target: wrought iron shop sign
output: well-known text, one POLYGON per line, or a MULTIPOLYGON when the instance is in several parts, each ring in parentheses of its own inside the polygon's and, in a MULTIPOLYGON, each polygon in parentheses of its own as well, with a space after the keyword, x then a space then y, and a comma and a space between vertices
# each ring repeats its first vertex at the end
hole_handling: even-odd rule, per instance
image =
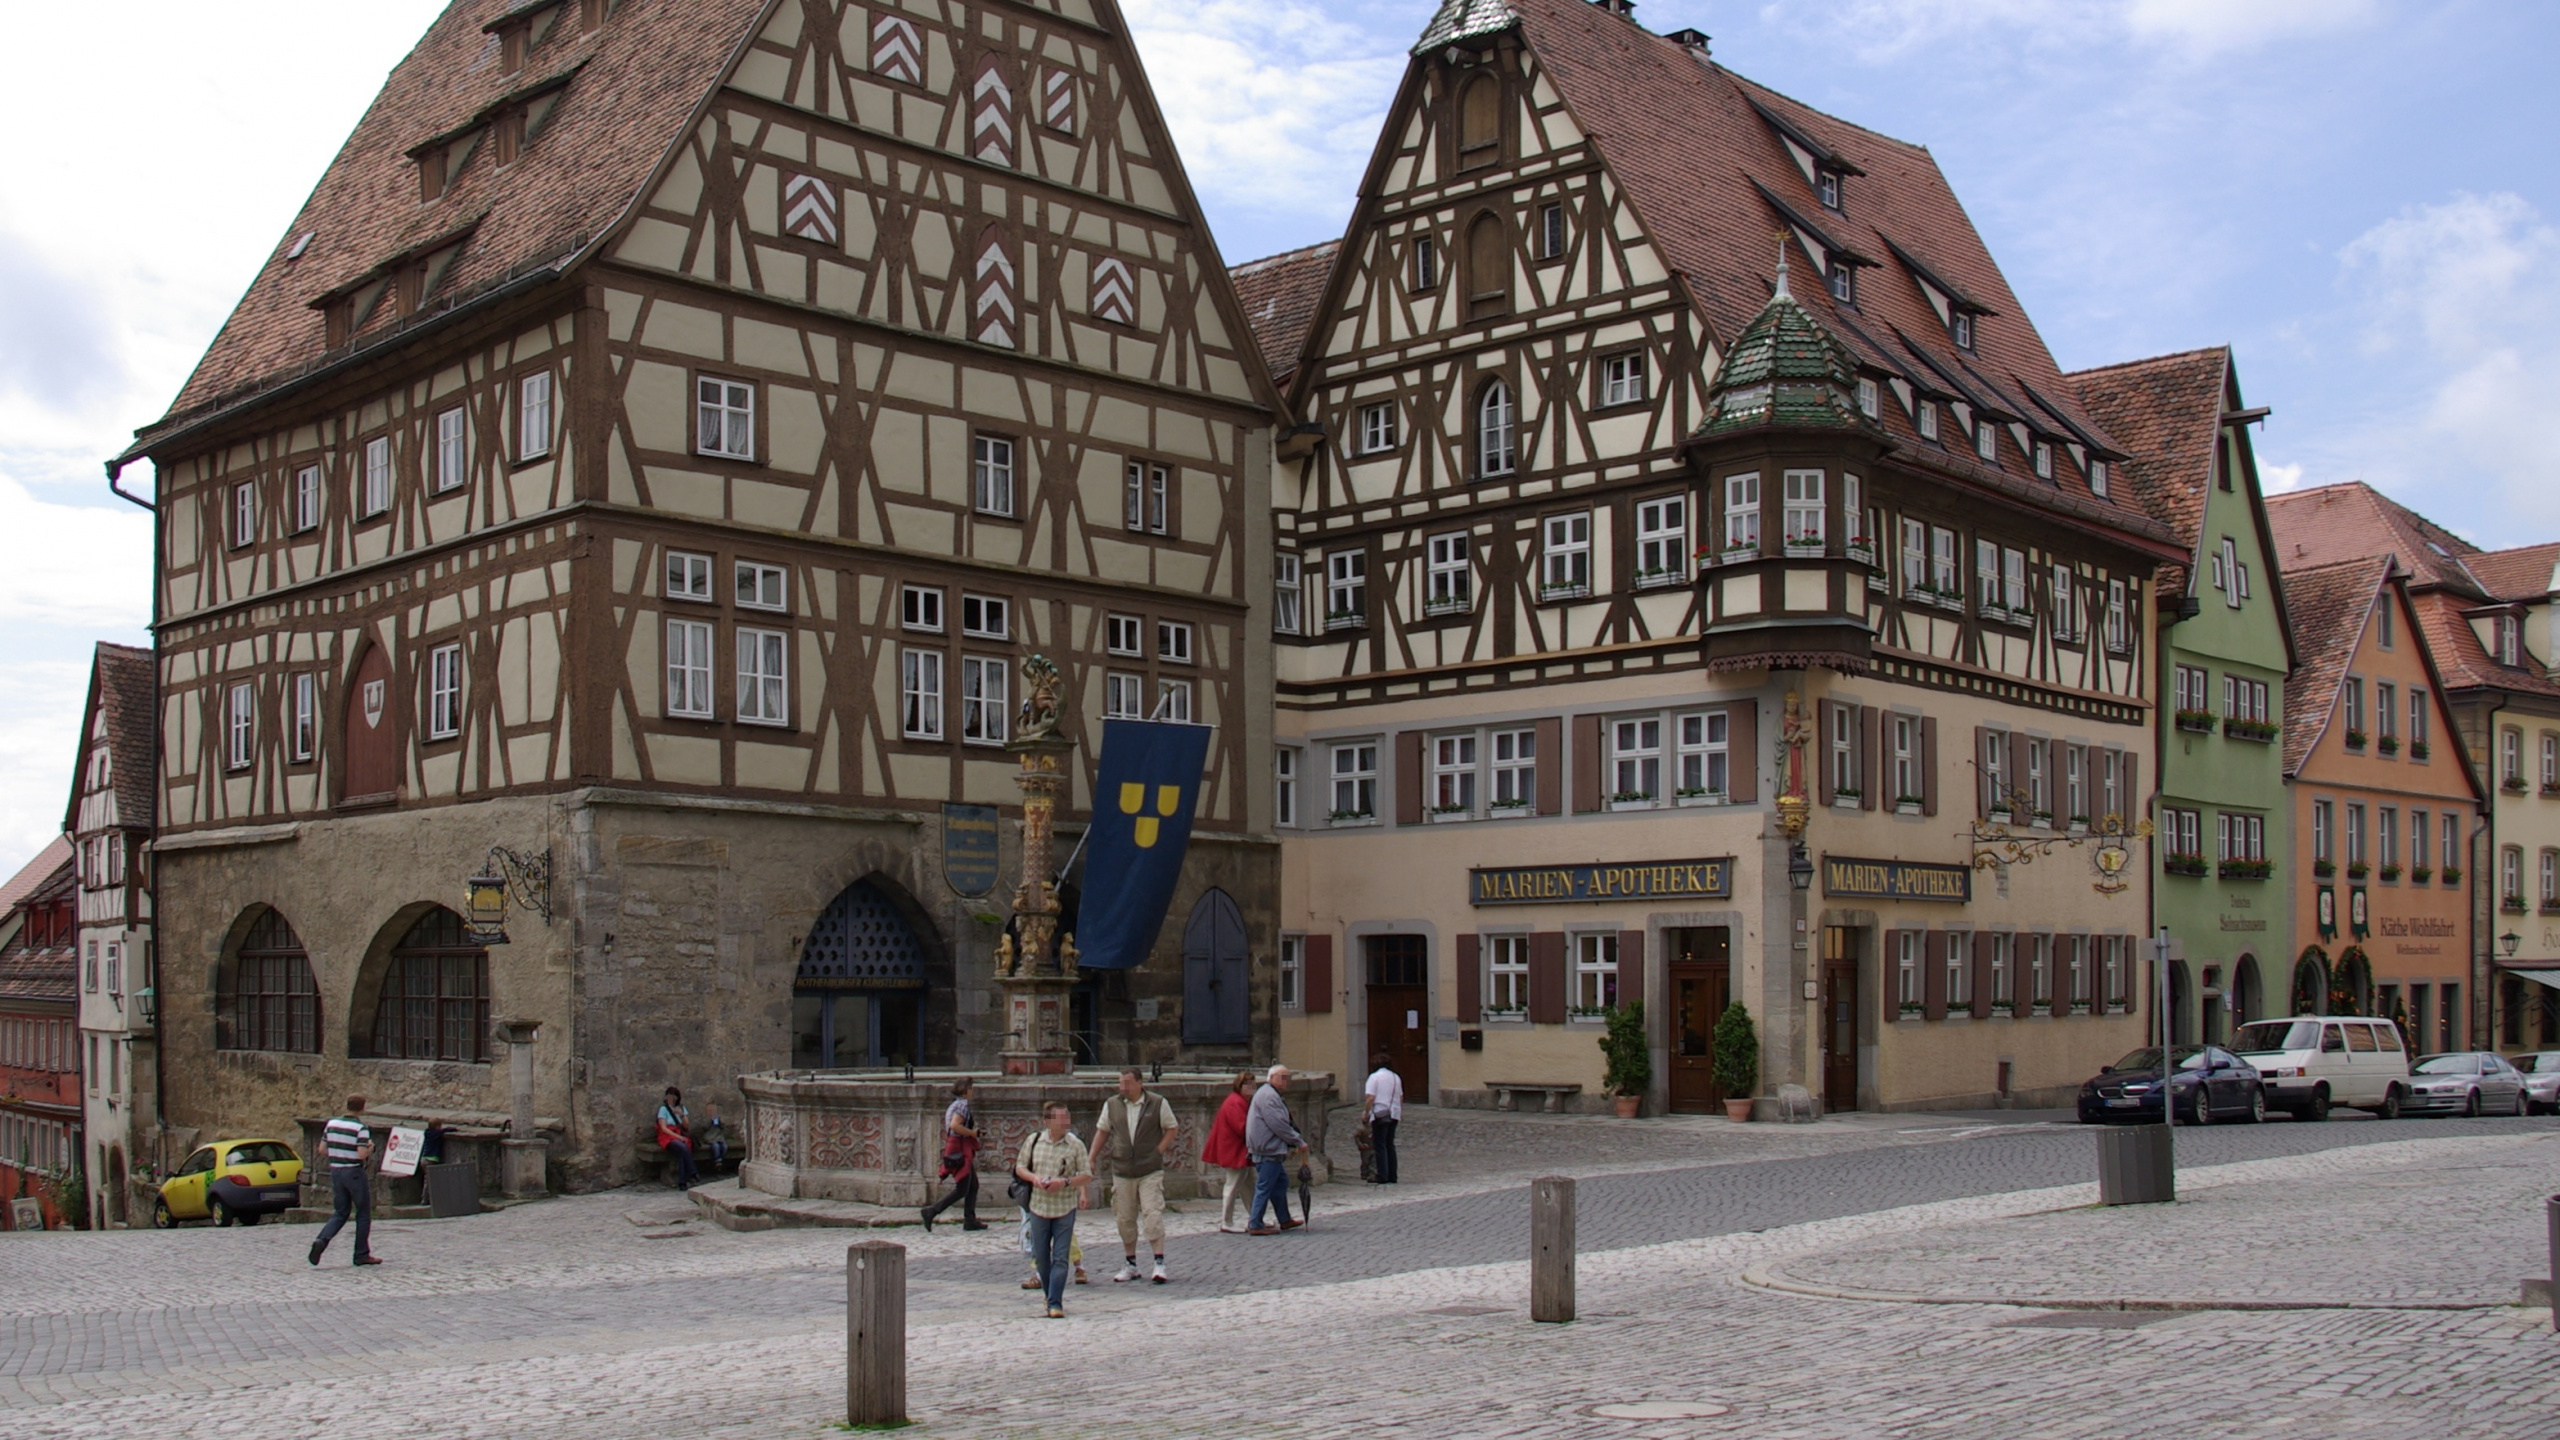
POLYGON ((1732 895, 1731 858, 1613 864, 1480 868, 1470 871, 1469 903, 1476 906, 1557 903, 1587 903, 1620 900, 1726 899, 1732 895))
POLYGON ((1963 866, 1863 859, 1825 855, 1823 862, 1824 893, 1827 897, 1941 902, 1962 904, 1970 901, 1971 868, 1963 866))
POLYGON ((995 806, 947 803, 943 807, 942 829, 944 873, 951 890, 963 897, 974 898, 988 895, 996 883, 998 868, 998 812, 995 806))

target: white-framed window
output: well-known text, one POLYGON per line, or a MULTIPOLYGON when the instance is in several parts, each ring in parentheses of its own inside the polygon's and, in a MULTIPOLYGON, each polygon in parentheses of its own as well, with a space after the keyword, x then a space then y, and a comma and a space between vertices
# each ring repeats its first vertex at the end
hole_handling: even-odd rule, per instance
POLYGON ((302 466, 295 472, 293 520, 295 533, 305 532, 318 528, 321 517, 321 469, 318 465, 302 466))
POLYGON ((433 488, 436 493, 444 493, 462 487, 468 479, 468 441, 465 410, 459 406, 439 412, 435 417, 436 453, 433 488))
POLYGON ((1144 676, 1123 672, 1111 672, 1106 675, 1104 718, 1140 719, 1144 717, 1144 676))
POLYGON ((2012 615, 2023 616, 2029 612, 2024 552, 2014 549, 2003 549, 2002 588, 2005 606, 2012 615))
POLYGON ((2019 749, 2027 804, 2032 816, 2040 823, 2050 820, 2052 812, 2049 764, 2050 742, 2042 738, 2029 737, 2019 749))
POLYGON ((1392 401, 1367 404, 1361 407, 1359 414, 1359 453, 1366 455, 1379 454, 1393 449, 1397 442, 1396 407, 1392 401))
POLYGON ((2367 805, 2360 801, 2350 801, 2345 806, 2345 826, 2344 835, 2346 863, 2351 867, 2366 864, 2367 805))
POLYGON ((1536 797, 1536 731, 1532 728, 1495 730, 1490 736, 1491 756, 1492 804, 1496 813, 1526 813, 1534 808, 1536 797))
POLYGON ((1758 551, 1760 543, 1760 477, 1756 472, 1727 476, 1724 483, 1725 495, 1723 549, 1729 553, 1758 551))
POLYGON ((2540 787, 2546 790, 2560 788, 2560 736, 2546 731, 2539 737, 2540 787))
POLYGON ((2408 709, 2409 715, 2408 738, 2411 744, 2413 758, 2418 756, 2417 748, 2428 745, 2429 726, 2428 722, 2431 711, 2426 692, 2423 688, 2413 687, 2408 692, 2408 709))
POLYGON ((1829 734, 1825 738, 1832 789, 1837 797, 1854 800, 1860 797, 1858 708, 1854 705, 1836 704, 1830 708, 1829 734))
POLYGON ((2068 823, 2085 824, 2089 816, 2087 800, 2086 753, 2082 746, 2067 745, 2062 748, 2065 812, 2068 823))
POLYGON ((1931 565, 1933 582, 1940 595, 1953 599, 1961 599, 1957 551, 1958 537, 1952 529, 1932 526, 1931 531, 1931 565))
POLYGON ((1673 584, 1686 579, 1689 544, 1686 520, 1686 494, 1672 494, 1639 501, 1635 508, 1637 560, 1635 580, 1638 585, 1673 584))
POLYGON ((1923 949, 1926 937, 1924 932, 1916 931, 1896 931, 1896 987, 1898 1008, 1906 1012, 1919 1010, 1925 1004, 1922 979, 1923 949))
POLYGON ((362 501, 361 514, 367 518, 387 513, 391 504, 392 480, 392 442, 388 436, 380 436, 367 441, 364 447, 361 482, 362 501))
POLYGON ((1618 1005, 1619 933, 1612 931, 1582 932, 1572 935, 1572 966, 1573 1008, 1577 1013, 1592 1014, 1618 1005))
POLYGON ((2492 644, 2494 656, 2499 664, 2512 667, 2520 664, 2520 626, 2516 617, 2511 615, 2492 616, 2492 644))
MULTIPOLYGON (((517 459, 528 460, 551 454, 554 442, 553 375, 548 371, 539 371, 522 377, 519 387, 519 427, 517 459)), ((750 437, 742 443, 746 448, 709 451, 705 453, 748 455, 753 451, 750 437)), ((751 394, 747 386, 735 385, 738 391, 751 394)), ((710 382, 727 386, 735 382, 710 382)))
POLYGON ((1879 418, 1881 403, 1881 388, 1873 377, 1862 377, 1857 381, 1856 402, 1860 413, 1871 420, 1879 418))
POLYGON ((1014 440, 1001 436, 979 435, 972 439, 972 503, 977 512, 997 517, 1012 517, 1015 513, 1015 491, 1016 457, 1014 440))
POLYGON ((1300 751, 1294 747, 1282 746, 1274 749, 1275 807, 1275 825, 1292 826, 1298 824, 1298 786, 1300 751))
POLYGON ((434 647, 429 654, 429 673, 426 736, 430 740, 451 738, 459 734, 462 679, 462 652, 458 642, 434 647))
POLYGON ((1725 710, 1681 714, 1675 721, 1677 796, 1692 799, 1729 796, 1730 790, 1730 714, 1725 710))
POLYGON ((1465 530, 1429 536, 1426 541, 1426 574, 1425 607, 1427 613, 1455 613, 1470 609, 1472 602, 1471 537, 1465 530))
POLYGON ((2160 834, 2164 853, 2170 858, 2194 861, 2202 858, 2200 812, 2187 808, 2164 807, 2161 812, 2160 834))
POLYGON ((2312 807, 2312 847, 2314 860, 2327 861, 2334 859, 2334 806, 2332 801, 2323 799, 2315 801, 2312 807))
POLYGON ((734 602, 741 608, 781 612, 789 610, 789 595, 786 573, 782 567, 740 560, 734 567, 734 602))
POLYGON ((1843 304, 1855 304, 1855 267, 1835 259, 1826 273, 1827 286, 1832 297, 1843 304))
POLYGON ((1949 1013, 1970 1009, 1973 999, 1971 982, 1970 945, 1971 936, 1967 932, 1951 931, 1944 934, 1945 994, 1949 1013))
POLYGON ((1927 592, 1931 587, 1928 559, 1928 527, 1920 521, 1905 519, 1900 522, 1900 546, 1902 589, 1906 594, 1927 592))
POLYGON ((2086 1010, 2092 1007, 2092 978, 2090 972, 2090 937, 2085 935, 2064 936, 2067 958, 2068 984, 2068 1003, 2073 1010, 2086 1010))
POLYGON ((1872 545, 1875 527, 1862 508, 1863 492, 1860 476, 1844 473, 1842 490, 1843 542, 1848 547, 1863 551, 1872 545))
POLYGON ((1817 197, 1827 209, 1838 211, 1842 208, 1842 174, 1837 170, 1825 168, 1817 171, 1817 197))
MULTIPOLYGON (((1170 468, 1165 465, 1134 461, 1126 465, 1124 485, 1124 523, 1127 530, 1162 535, 1168 533, 1170 468)), ((1009 508, 996 513, 1011 513, 1009 508)))
POLYGON ((1366 625, 1366 549, 1345 549, 1326 552, 1326 629, 1355 628, 1366 625))
POLYGON ((2072 569, 2067 563, 2057 562, 2052 567, 2051 584, 2052 626, 2054 637, 2061 641, 2073 641, 2079 639, 2079 625, 2076 601, 2076 589, 2072 569))
POLYGON ((1476 444, 1477 472, 1480 478, 1510 475, 1516 467, 1516 410, 1511 392, 1505 381, 1495 380, 1486 385, 1478 399, 1476 444))
POLYGON ((2523 736, 2520 728, 2506 727, 2499 732, 2499 770, 2502 783, 2520 788, 2523 783, 2523 736))
MULTIPOLYGON (((2258 861, 2264 859, 2264 815, 2226 812, 2216 813, 2217 859, 2224 861, 2258 861)), ((2381 812, 2382 822, 2380 836, 2385 864, 2398 864, 2399 837, 2397 808, 2385 807, 2381 812)))
POLYGON ((1010 603, 1006 598, 963 593, 961 631, 964 636, 996 640, 1011 640, 1010 603))
POLYGON ((1544 517, 1542 522, 1541 591, 1548 596, 1588 594, 1591 583, 1591 514, 1586 510, 1544 517))
POLYGON ((2033 451, 2033 472, 2042 479, 2053 479, 2054 469, 2053 449, 2049 442, 2039 440, 2035 443, 2033 451))
POLYGON ((2463 850, 2460 835, 2460 818, 2456 813, 2448 812, 2441 816, 2441 857, 2442 877, 2450 883, 2462 866, 2463 850))
POLYGON ((1432 811, 1442 814, 1471 814, 1476 810, 1480 740, 1472 733, 1432 738, 1431 777, 1432 811))
POLYGON ((2131 649, 2131 631, 2129 609, 2129 593, 2126 583, 2120 579, 2110 579, 2108 587, 2108 606, 2105 618, 2105 642, 2108 650, 2121 653, 2131 649))
POLYGON ((1279 959, 1278 1002, 1283 1013, 1299 1014, 1304 1012, 1305 942, 1304 936, 1284 935, 1280 939, 1279 959))
POLYGON ((1978 539, 1976 546, 1976 595, 1978 604, 1985 613, 1999 610, 2001 601, 2000 574, 2000 548, 1997 543, 1986 539, 1978 539))
POLYGON ((1274 633, 1295 635, 1303 632, 1304 585, 1301 557, 1293 552, 1280 552, 1275 556, 1274 633))
POLYGON ((1922 771, 1922 720, 1919 716, 1896 713, 1889 720, 1890 749, 1895 806, 1918 805, 1924 802, 1924 777, 1922 771))
POLYGON ((1336 821, 1363 820, 1375 817, 1378 762, 1378 744, 1374 740, 1334 744, 1330 750, 1331 789, 1329 819, 1336 821))
POLYGON ((665 553, 664 576, 664 594, 667 599, 706 602, 712 601, 712 583, 713 561, 709 555, 670 551, 665 553))
MULTIPOLYGON (((318 677, 309 671, 292 676, 292 701, 289 733, 291 758, 298 763, 315 759, 318 722, 317 692, 318 677)), ((111 853, 121 855, 121 842, 111 842, 111 853)))
POLYGON ((688 718, 711 718, 715 712, 712 694, 713 646, 714 628, 708 621, 671 619, 667 623, 667 715, 688 718))
POLYGON ((1922 439, 1933 441, 1940 439, 1940 418, 1938 406, 1935 401, 1923 399, 1918 402, 1915 411, 1915 426, 1922 439))
POLYGON ((900 610, 902 628, 910 631, 939 634, 944 631, 944 591, 938 587, 906 585, 901 587, 900 610))
POLYGON ((1136 657, 1143 655, 1143 624, 1138 616, 1111 614, 1106 617, 1106 652, 1113 655, 1136 657))
POLYGON ((944 735, 943 694, 944 653, 934 650, 906 646, 901 655, 902 734, 911 739, 940 740, 944 735))
POLYGON ((242 482, 231 487, 230 543, 235 548, 250 546, 257 537, 257 498, 255 482, 242 482))
POLYGON ((754 456, 754 388, 747 383, 699 376, 696 399, 696 452, 702 455, 751 460, 754 456))
POLYGON ((963 656, 961 660, 961 738, 964 744, 1003 745, 1007 738, 1008 696, 1008 664, 1003 658, 963 656))
POLYGON ((2092 459, 2089 463, 2088 472, 2090 489, 2093 494, 2104 497, 2109 494, 2109 478, 2108 463, 2100 459, 2092 459))
POLYGON ((1825 474, 1820 470, 1786 470, 1783 475, 1784 499, 1784 542, 1791 552, 1821 549, 1826 539, 1825 474))
POLYGON ((1985 808, 1995 816, 2004 815, 2011 809, 2013 776, 2010 765, 2011 733, 2004 730, 1987 729, 1982 732, 1978 767, 1985 800, 1985 808))
POLYGON ((1602 362, 1601 403, 1603 407, 1637 403, 1649 398, 1645 355, 1638 350, 1605 356, 1602 362))
POLYGON ((1538 259, 1556 259, 1564 256, 1566 245, 1566 220, 1564 208, 1560 203, 1546 203, 1539 208, 1537 225, 1538 259))
POLYGON ((1663 722, 1658 717, 1641 717, 1611 722, 1612 802, 1652 801, 1660 798, 1663 754, 1663 722))
POLYGON ((1190 723, 1193 719, 1193 684, 1190 680, 1165 679, 1158 682, 1157 706, 1152 717, 1168 723, 1190 723))
POLYGON ((1962 310, 1953 310, 1950 314, 1949 328, 1952 341, 1960 348, 1971 349, 1974 343, 1974 316, 1962 310))
POLYGON ((1979 458, 1996 462, 1998 456, 1997 425, 1987 417, 1976 422, 1976 448, 1979 458))
POLYGON ((1156 626, 1157 638, 1157 659, 1169 663, 1188 664, 1195 663, 1194 628, 1190 623, 1159 619, 1156 626))
MULTIPOLYGON (((2375 714, 2378 735, 2388 740, 2396 737, 2398 725, 2398 698, 2397 687, 2393 682, 2377 680, 2375 687, 2375 714)), ((2521 732, 2516 732, 2519 750, 2521 745, 2521 732)), ((2226 688, 2230 688, 2230 677, 2226 676, 2226 688)), ((2516 773, 2521 777, 2520 764, 2516 773)))
POLYGON ((1436 288, 1440 277, 1436 241, 1429 235, 1419 235, 1414 238, 1411 245, 1411 288, 1416 291, 1428 291, 1436 288))
POLYGON ((767 725, 789 724, 787 681, 787 631, 741 626, 736 631, 738 686, 737 718, 740 722, 767 725))
POLYGON ((1523 934, 1486 935, 1483 944, 1487 968, 1484 1009, 1486 1018, 1518 1019, 1526 1016, 1529 1006, 1529 962, 1530 936, 1523 934))
POLYGON ((2015 934, 1998 931, 1990 936, 1990 1002, 1995 1007, 2015 1005, 2014 967, 2015 934))
POLYGON ((2429 866, 2429 848, 2431 836, 2431 822, 2429 812, 2423 809, 2411 809, 2409 817, 2409 839, 2411 864, 2415 873, 2412 878, 2424 880, 2429 877, 2424 873, 2429 866))
POLYGON ((2036 934, 2030 939, 2029 962, 2030 985, 2029 990, 2031 1006, 2038 1011, 2049 1011, 2053 1001, 2052 946, 2053 937, 2048 934, 2036 934))
POLYGON ((2109 748, 2100 752, 2099 777, 2099 792, 2103 816, 2124 817, 2127 813, 2123 788, 2125 756, 2120 749, 2109 748))

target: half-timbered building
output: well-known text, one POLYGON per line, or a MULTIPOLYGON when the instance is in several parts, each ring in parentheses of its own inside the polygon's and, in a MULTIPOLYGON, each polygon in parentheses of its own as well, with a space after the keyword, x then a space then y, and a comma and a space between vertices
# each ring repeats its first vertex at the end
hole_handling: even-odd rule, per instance
MULTIPOLYGON (((152 461, 159 547, 161 1011, 172 1123, 280 1127, 363 1090, 382 1112, 495 1122, 508 1105, 491 1024, 535 1020, 536 1107, 570 1184, 626 1175, 662 1085, 717 1103, 740 1072, 802 1066, 990 1061, 1003 1042, 988 983, 1012 888, 996 885, 1020 662, 1036 651, 1060 665, 1087 776, 1104 714, 1149 714, 1216 727, 1178 910, 1231 909, 1268 955, 1276 882, 1269 824, 1270 386, 1113 0, 456 0, 396 69, 172 407, 119 461, 152 461), (490 866, 510 884, 509 945, 483 947, 456 914, 466 879, 490 866)), ((1243 1025, 1184 1016, 1182 968, 1244 974, 1247 956, 1166 952, 1137 971, 1090 979, 1076 1006, 1088 1058, 1228 1060, 1271 1048, 1270 966, 1243 1025)), ((848 1142, 916 1149, 908 1131, 848 1142)))
POLYGON ((83 1039, 80 1033, 75 869, 68 843, 57 838, 0 886, 0 1223, 9 1228, 70 1228, 86 1222, 77 1182, 82 1173, 81 1094, 83 1039))
POLYGON ((150 650, 100 642, 95 653, 64 829, 70 838, 76 876, 77 947, 82 960, 79 1023, 84 1046, 98 1055, 83 1102, 86 1169, 93 1224, 128 1224, 131 1208, 129 1177, 137 1171, 159 1174, 186 1144, 163 1145, 158 1109, 156 957, 148 869, 154 810, 154 663, 150 650))
POLYGON ((1800 1085, 1834 1109, 1976 1104, 2061 1095, 2141 1035, 2135 953, 2149 882, 2125 838, 2145 817, 2155 565, 2179 552, 2109 481, 2119 451, 2062 375, 1927 152, 1815 111, 1719 66, 1700 33, 1650 34, 1622 0, 1445 0, 1417 41, 1340 243, 1241 268, 1240 283, 1298 423, 1281 442, 1277 811, 1284 834, 1283 1049, 1327 1070, 1385 1054, 1415 1096, 1460 1104, 1602 1106, 1599 1037, 1609 1010, 1644 1000, 1658 1106, 1702 1110, 1722 1100, 1708 1056, 1725 1005, 1746 1003, 1763 1042, 1757 1095, 1800 1085))

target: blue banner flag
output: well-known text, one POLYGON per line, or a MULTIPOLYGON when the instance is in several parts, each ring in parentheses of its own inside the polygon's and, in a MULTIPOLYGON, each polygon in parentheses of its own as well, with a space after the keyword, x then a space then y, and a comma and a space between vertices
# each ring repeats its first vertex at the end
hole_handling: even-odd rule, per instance
POLYGON ((1105 720, 1075 939, 1081 967, 1099 969, 1133 969, 1151 953, 1179 877, 1199 794, 1211 730, 1208 726, 1115 719, 1105 720))

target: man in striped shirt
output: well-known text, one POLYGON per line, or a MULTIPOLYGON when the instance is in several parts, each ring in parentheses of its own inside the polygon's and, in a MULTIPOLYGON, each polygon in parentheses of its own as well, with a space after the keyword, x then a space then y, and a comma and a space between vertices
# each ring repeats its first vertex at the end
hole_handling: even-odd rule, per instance
POLYGON ((363 1096, 350 1096, 343 1114, 328 1121, 324 1130, 324 1146, 330 1174, 333 1214, 309 1248, 307 1261, 316 1267, 325 1249, 353 1214, 355 1221, 355 1266, 368 1266, 383 1263, 370 1252, 369 1239, 373 1200, 366 1165, 374 1150, 368 1127, 360 1117, 366 1102, 363 1096))

